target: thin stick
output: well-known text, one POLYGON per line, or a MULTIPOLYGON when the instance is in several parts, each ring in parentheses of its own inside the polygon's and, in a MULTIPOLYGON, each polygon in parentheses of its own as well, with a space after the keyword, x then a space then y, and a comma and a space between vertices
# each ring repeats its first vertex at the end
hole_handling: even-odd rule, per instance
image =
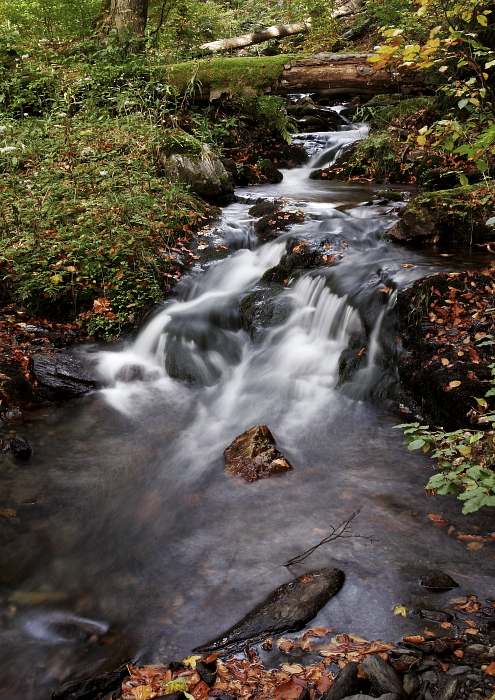
POLYGON ((308 557, 317 549, 324 544, 331 542, 339 538, 361 538, 366 539, 372 542, 372 536, 355 535, 350 528, 350 524, 360 512, 362 508, 359 508, 355 511, 336 527, 330 526, 331 533, 324 538, 317 544, 301 554, 294 557, 285 563, 284 566, 288 567, 295 564, 300 563, 308 557))

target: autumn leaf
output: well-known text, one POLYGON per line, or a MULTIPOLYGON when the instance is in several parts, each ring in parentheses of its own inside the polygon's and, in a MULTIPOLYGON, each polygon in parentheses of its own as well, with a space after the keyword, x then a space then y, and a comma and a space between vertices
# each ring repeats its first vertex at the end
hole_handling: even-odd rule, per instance
POLYGON ((94 300, 93 305, 93 309, 95 313, 102 314, 106 313, 109 309, 110 305, 110 299, 104 298, 99 298, 94 300))
POLYGON ((131 691, 132 695, 134 695, 135 700, 147 700, 153 692, 153 688, 148 685, 139 685, 141 686, 134 687, 131 691))
POLYGON ((399 615, 405 617, 407 617, 408 610, 406 606, 400 605, 396 605, 393 610, 393 611, 395 615, 399 615))
POLYGON ((411 643, 421 643, 425 641, 424 637, 420 635, 411 635, 413 636, 408 636, 403 638, 403 641, 411 643))

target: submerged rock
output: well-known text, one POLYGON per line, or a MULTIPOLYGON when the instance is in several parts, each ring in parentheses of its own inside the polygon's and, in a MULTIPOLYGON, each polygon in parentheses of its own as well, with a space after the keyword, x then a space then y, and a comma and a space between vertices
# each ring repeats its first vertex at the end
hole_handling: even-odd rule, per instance
POLYGON ((122 665, 118 670, 103 674, 99 676, 71 682, 64 684, 62 688, 52 694, 52 700, 92 700, 101 697, 105 697, 110 693, 120 690, 122 681, 129 676, 129 671, 126 665, 122 665))
POLYGON ((301 630, 341 588, 345 579, 344 573, 338 569, 322 569, 307 573, 290 582, 279 587, 239 622, 213 641, 194 649, 194 653, 205 653, 225 648, 232 649, 242 646, 247 642, 255 643, 271 635, 301 630))
POLYGON ((33 371, 37 380, 46 386, 59 391, 66 395, 77 396, 85 394, 93 390, 96 386, 98 382, 97 377, 88 372, 81 361, 75 355, 66 355, 58 354, 54 356, 43 353, 37 353, 32 357, 33 367, 33 371))
POLYGON ((245 481, 250 482, 277 474, 292 470, 292 467, 275 446, 275 441, 268 427, 263 425, 258 425, 247 431, 233 441, 229 447, 225 450, 226 468, 228 472, 243 477, 245 481))
POLYGON ((429 589, 442 591, 451 589, 460 586, 449 575, 439 570, 431 570, 423 576, 420 582, 422 586, 429 589))

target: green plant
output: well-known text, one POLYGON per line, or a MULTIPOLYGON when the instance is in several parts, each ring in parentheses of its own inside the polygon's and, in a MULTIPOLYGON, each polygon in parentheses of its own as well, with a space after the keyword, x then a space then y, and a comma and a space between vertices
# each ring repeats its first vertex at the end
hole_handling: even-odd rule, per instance
MULTIPOLYGON (((425 453, 432 449, 431 459, 436 459, 440 472, 430 477, 425 489, 431 495, 441 495, 454 494, 464 503, 462 513, 467 514, 478 510, 483 506, 495 506, 495 413, 487 413, 488 404, 485 398, 477 398, 478 412, 478 425, 492 424, 490 429, 474 431, 461 429, 447 433, 441 429, 433 431, 426 425, 422 425, 418 422, 403 424, 394 427, 403 430, 407 436, 404 443, 410 451, 420 449, 425 453)), ((495 362, 489 365, 492 374, 491 387, 486 393, 485 397, 495 396, 495 362)), ((488 335, 478 345, 495 345, 495 341, 492 336, 488 335)))

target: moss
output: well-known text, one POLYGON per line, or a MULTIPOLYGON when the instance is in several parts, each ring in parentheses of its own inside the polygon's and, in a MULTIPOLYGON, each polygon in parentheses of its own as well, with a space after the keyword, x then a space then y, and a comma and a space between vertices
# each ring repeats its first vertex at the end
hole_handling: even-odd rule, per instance
POLYGON ((159 67, 154 70, 154 78, 163 80, 176 88, 179 93, 198 92, 206 93, 214 89, 224 89, 234 94, 242 94, 248 89, 259 93, 274 85, 280 77, 284 66, 291 58, 287 55, 266 57, 218 58, 206 59, 159 67))
POLYGON ((492 216, 495 209, 495 184, 488 183, 481 185, 472 185, 423 194, 418 197, 405 208, 403 215, 398 225, 402 235, 396 236, 403 240, 422 239, 430 239, 434 242, 439 239, 447 241, 455 241, 469 244, 489 240, 493 237, 493 230, 486 225, 486 221, 492 216))
POLYGON ((199 159, 203 152, 203 148, 201 142, 181 129, 166 129, 160 132, 155 145, 167 156, 174 154, 180 154, 189 156, 194 159, 199 159))

